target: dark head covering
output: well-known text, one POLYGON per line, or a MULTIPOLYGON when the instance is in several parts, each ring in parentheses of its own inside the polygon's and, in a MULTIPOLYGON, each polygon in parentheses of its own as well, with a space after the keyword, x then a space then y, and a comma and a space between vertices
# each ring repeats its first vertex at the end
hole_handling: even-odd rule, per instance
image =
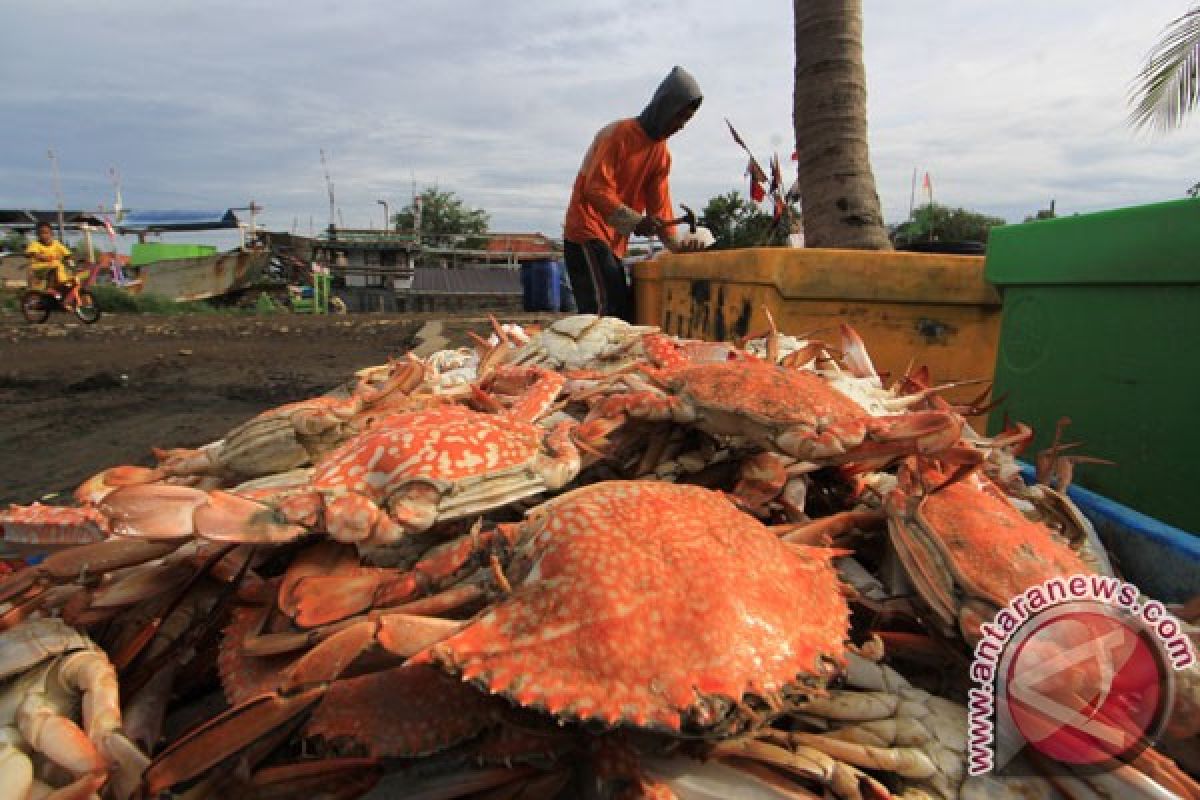
POLYGON ((680 66, 675 66, 658 87, 653 97, 637 119, 643 129, 650 138, 657 140, 666 138, 668 125, 681 110, 690 105, 699 103, 702 99, 702 93, 694 77, 680 66))

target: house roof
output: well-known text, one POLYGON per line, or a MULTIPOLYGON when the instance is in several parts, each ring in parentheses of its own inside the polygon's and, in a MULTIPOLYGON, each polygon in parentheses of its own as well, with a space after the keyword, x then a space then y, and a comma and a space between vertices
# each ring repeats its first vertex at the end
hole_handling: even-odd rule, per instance
POLYGON ((558 252, 554 242, 541 233, 517 233, 515 234, 492 234, 488 241, 486 249, 490 252, 512 253, 526 255, 552 255, 558 252))
POLYGON ((128 211, 121 216, 117 229, 122 233, 162 231, 187 231, 237 228, 239 223, 232 209, 224 210, 199 210, 128 211))
MULTIPOLYGON (((31 229, 41 222, 46 222, 56 226, 58 221, 58 210, 8 209, 0 209, 0 226, 21 229, 31 229)), ((69 228, 74 228, 83 223, 94 226, 99 226, 103 224, 100 218, 88 212, 73 210, 67 210, 63 212, 64 225, 69 228)))
POLYGON ((504 268, 461 268, 451 269, 418 267, 414 271, 414 277, 410 292, 450 294, 522 294, 520 274, 517 270, 504 268))

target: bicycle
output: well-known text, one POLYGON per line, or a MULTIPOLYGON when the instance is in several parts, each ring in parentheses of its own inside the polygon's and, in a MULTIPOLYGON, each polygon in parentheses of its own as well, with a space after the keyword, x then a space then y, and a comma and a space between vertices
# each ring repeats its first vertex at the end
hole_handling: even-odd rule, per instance
POLYGON ((69 284, 46 289, 29 288, 20 295, 21 312, 27 321, 34 324, 39 324, 46 321, 52 311, 61 310, 73 314, 85 324, 92 324, 100 318, 102 311, 88 287, 95 282, 100 265, 96 262, 91 268, 84 280, 80 282, 78 272, 69 284))

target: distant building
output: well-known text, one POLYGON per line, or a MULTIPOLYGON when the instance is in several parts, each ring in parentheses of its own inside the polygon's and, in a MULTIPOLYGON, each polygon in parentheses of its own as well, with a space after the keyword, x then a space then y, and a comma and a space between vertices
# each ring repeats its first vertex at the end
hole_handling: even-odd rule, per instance
POLYGON ((543 259, 562 260, 562 244, 540 233, 497 233, 451 237, 454 246, 434 246, 416 242, 411 235, 375 230, 332 228, 321 239, 285 234, 270 234, 272 250, 278 260, 292 268, 287 280, 304 284, 312 262, 329 267, 333 280, 333 292, 343 300, 350 311, 427 312, 448 311, 520 311, 522 306, 521 262, 543 259))
POLYGON ((499 233, 489 234, 486 250, 490 253, 498 254, 511 253, 519 260, 525 260, 529 257, 560 258, 563 248, 542 233, 537 233, 499 233))

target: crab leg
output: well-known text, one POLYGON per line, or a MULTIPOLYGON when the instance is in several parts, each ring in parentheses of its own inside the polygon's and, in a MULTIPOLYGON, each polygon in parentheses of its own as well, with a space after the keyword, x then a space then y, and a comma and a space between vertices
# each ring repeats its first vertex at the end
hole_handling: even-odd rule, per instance
POLYGON ((179 739, 153 762, 145 774, 146 787, 151 794, 157 794, 175 784, 194 778, 310 709, 325 695, 331 685, 361 656, 377 647, 393 658, 408 658, 465 627, 466 622, 397 614, 383 614, 370 617, 335 632, 294 664, 286 673, 277 691, 259 695, 230 709, 179 739))
POLYGON ((893 797, 882 784, 848 764, 842 763, 817 749, 801 746, 792 750, 752 739, 742 739, 718 744, 714 750, 714 755, 721 760, 750 760, 831 787, 838 797, 870 797, 879 800, 889 800, 893 797))
POLYGON ((252 795, 259 800, 279 799, 307 796, 318 796, 326 800, 352 800, 367 794, 379 781, 381 773, 377 760, 368 758, 337 758, 324 760, 279 765, 263 768, 255 772, 250 781, 252 795))
POLYGON ((776 529, 783 533, 783 541, 795 544, 803 544, 816 546, 829 544, 832 540, 857 529, 868 530, 878 528, 886 522, 886 515, 881 511, 869 511, 849 510, 830 515, 801 525, 781 526, 776 529))
POLYGON ((472 601, 480 596, 480 589, 470 585, 450 588, 464 577, 475 556, 495 546, 513 543, 518 535, 514 525, 499 525, 496 529, 481 533, 475 531, 430 551, 408 572, 364 570, 354 575, 304 578, 302 592, 297 593, 294 618, 297 624, 306 627, 326 625, 373 608, 384 608, 405 605, 408 612, 413 614, 440 613, 472 601), (434 597, 427 597, 422 602, 415 599, 419 594, 444 588, 449 589, 434 597))
POLYGON ((28 506, 13 505, 0 513, 0 539, 11 545, 35 545, 40 548, 69 547, 103 541, 108 535, 107 520, 98 510, 88 507, 62 507, 46 506, 36 502, 28 506))
POLYGON ((258 739, 285 725, 296 716, 312 707, 321 697, 324 689, 315 687, 291 695, 269 694, 262 695, 222 714, 194 729, 176 741, 153 760, 143 775, 144 789, 151 796, 157 796, 172 786, 200 775, 234 754, 254 744, 258 739))
POLYGON ((177 542, 159 543, 109 539, 95 544, 83 545, 53 554, 37 565, 25 568, 0 580, 0 630, 7 630, 38 611, 70 597, 74 592, 61 592, 53 585, 85 581, 90 577, 141 564, 163 557, 179 546, 177 542))

